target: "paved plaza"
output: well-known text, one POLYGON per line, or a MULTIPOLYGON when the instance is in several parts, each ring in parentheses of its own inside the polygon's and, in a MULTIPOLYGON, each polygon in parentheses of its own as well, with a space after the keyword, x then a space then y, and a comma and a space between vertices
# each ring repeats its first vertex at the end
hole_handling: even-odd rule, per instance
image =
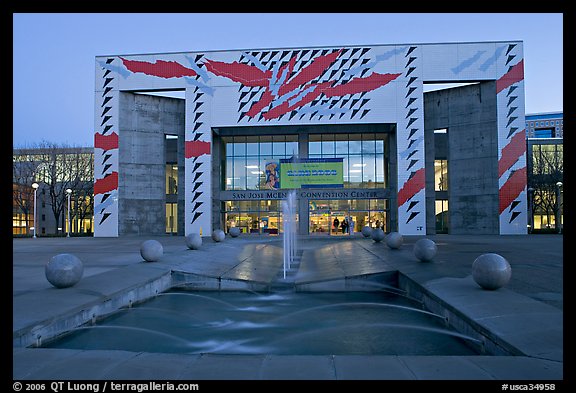
POLYGON ((499 236, 438 235, 429 236, 439 247, 433 262, 421 262, 414 257, 413 245, 421 237, 405 236, 401 249, 395 250, 358 235, 354 237, 299 237, 299 263, 289 274, 289 279, 283 281, 282 237, 254 236, 227 237, 220 244, 205 236, 199 250, 188 249, 182 236, 104 238, 44 238, 13 239, 13 379, 18 380, 34 379, 55 380, 89 379, 94 380, 221 380, 226 379, 270 380, 277 379, 368 380, 372 379, 411 380, 563 380, 563 237, 558 235, 499 236), (245 355, 144 353, 114 350, 91 350, 34 348, 34 340, 40 341, 52 332, 70 330, 99 312, 111 312, 125 301, 139 300, 169 287, 180 277, 186 277, 208 289, 233 289, 234 285, 247 285, 254 290, 272 290, 287 281, 301 290, 350 290, 360 279, 398 272, 403 283, 413 289, 421 288, 449 314, 464 319, 509 354, 466 356, 300 355, 245 355), (488 252, 501 254, 512 266, 512 278, 506 286, 494 291, 483 290, 472 280, 471 267, 476 257, 488 252), (46 279, 44 267, 51 257, 60 253, 72 253, 84 262, 84 275, 80 282, 70 288, 56 289, 46 279), (139 252, 141 243, 149 238, 161 241, 165 252, 158 262, 145 262, 139 252))

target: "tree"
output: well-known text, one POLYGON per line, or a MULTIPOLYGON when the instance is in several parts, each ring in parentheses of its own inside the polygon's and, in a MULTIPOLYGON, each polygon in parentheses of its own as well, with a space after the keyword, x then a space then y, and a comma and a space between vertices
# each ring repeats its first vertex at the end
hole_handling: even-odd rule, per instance
POLYGON ((34 181, 36 170, 36 164, 27 157, 13 155, 13 205, 19 208, 25 216, 26 228, 26 233, 29 233, 29 214, 34 210, 33 201, 34 190, 31 186, 34 181))
POLYGON ((532 201, 533 205, 533 212, 547 216, 547 222, 551 223, 551 217, 558 217, 559 204, 557 200, 557 182, 563 182, 563 145, 533 145, 531 169, 528 175, 528 186, 534 189, 532 201))
MULTIPOLYGON (((34 169, 35 181, 44 183, 44 188, 48 190, 48 195, 51 209, 55 219, 54 233, 58 233, 58 227, 65 228, 65 210, 67 206, 68 197, 66 192, 68 188, 72 189, 78 198, 87 194, 92 198, 93 180, 93 160, 91 154, 83 153, 81 148, 63 144, 59 144, 43 140, 43 141, 25 149, 28 154, 28 160, 34 169)), ((85 216, 90 211, 84 207, 80 212, 85 216)), ((71 211, 71 218, 73 217, 73 212, 71 211)))
MULTIPOLYGON (((94 169, 92 156, 85 153, 79 153, 75 158, 77 165, 76 171, 81 177, 79 182, 77 182, 76 187, 73 191, 72 196, 74 201, 71 219, 74 222, 73 218, 77 216, 80 221, 80 227, 76 230, 83 233, 88 228, 84 228, 84 221, 87 216, 93 215, 94 199, 93 189, 94 169)), ((91 227, 89 231, 93 231, 91 227)))

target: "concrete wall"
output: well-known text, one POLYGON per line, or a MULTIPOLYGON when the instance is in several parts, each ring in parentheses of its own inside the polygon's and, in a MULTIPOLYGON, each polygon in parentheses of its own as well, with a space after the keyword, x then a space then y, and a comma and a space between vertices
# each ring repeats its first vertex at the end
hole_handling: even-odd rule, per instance
MULTIPOLYGON (((119 158, 119 235, 134 234, 152 234, 156 235, 165 233, 165 165, 166 161, 165 150, 165 134, 174 134, 179 136, 179 182, 184 171, 183 161, 184 119, 185 111, 184 100, 123 92, 120 95, 119 158)), ((179 230, 183 225, 184 209, 179 206, 179 230)), ((183 187, 179 187, 178 205, 183 204, 184 196, 183 187)), ((181 186, 185 183, 181 181, 181 186)))
POLYGON ((458 234, 499 234, 499 204, 496 82, 490 81, 462 87, 425 93, 424 97, 425 107, 426 180, 427 233, 435 233, 434 148, 434 129, 448 128, 448 185, 449 233, 458 234))

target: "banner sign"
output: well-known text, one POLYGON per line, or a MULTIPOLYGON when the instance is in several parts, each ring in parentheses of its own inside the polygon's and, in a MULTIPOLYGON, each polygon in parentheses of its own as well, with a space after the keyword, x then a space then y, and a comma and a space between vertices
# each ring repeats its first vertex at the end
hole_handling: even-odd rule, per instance
POLYGON ((310 158, 308 159, 280 159, 280 189, 286 189, 311 188, 343 188, 343 158, 310 158))

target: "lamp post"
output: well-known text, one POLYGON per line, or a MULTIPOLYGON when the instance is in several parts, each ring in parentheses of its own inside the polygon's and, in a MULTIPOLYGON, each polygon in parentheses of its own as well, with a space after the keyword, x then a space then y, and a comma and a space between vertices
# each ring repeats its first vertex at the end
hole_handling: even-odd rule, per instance
POLYGON ((70 188, 66 189, 66 190, 68 201, 68 226, 67 237, 70 237, 71 224, 70 217, 70 209, 71 205, 70 200, 71 202, 71 195, 72 191, 70 188))
POLYGON ((534 188, 530 187, 527 191, 528 191, 528 199, 529 219, 529 233, 532 233, 534 224, 534 213, 533 208, 534 188))
POLYGON ((556 183, 556 194, 557 212, 556 221, 558 229, 560 234, 562 233, 562 224, 561 220, 562 218, 561 209, 561 205, 560 201, 561 197, 561 189, 563 185, 564 184, 560 181, 556 183))
POLYGON ((36 214, 37 216, 36 202, 37 188, 38 190, 39 184, 35 182, 32 185, 33 190, 34 188, 34 227, 33 238, 36 238, 36 214))

